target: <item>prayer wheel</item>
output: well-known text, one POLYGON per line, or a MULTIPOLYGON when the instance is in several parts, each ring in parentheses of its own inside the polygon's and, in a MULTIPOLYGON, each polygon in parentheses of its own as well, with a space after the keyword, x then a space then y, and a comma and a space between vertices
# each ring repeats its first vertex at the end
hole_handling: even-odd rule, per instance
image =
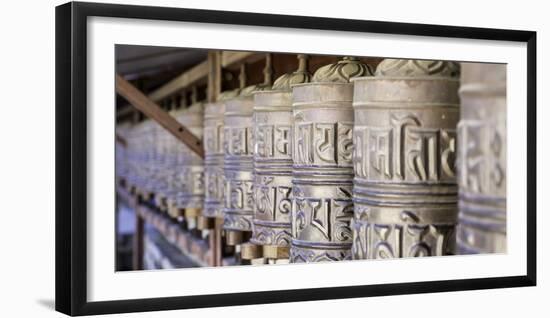
MULTIPOLYGON (((157 159, 156 163, 157 171, 155 178, 157 182, 155 186, 155 204, 164 212, 168 212, 168 202, 169 198, 175 191, 173 184, 173 176, 175 175, 177 146, 175 137, 159 125, 154 125, 157 132, 156 145, 157 159)), ((173 116, 175 112, 171 110, 170 114, 173 116)))
POLYGON ((132 126, 128 134, 128 151, 127 149, 128 167, 127 176, 126 178, 128 186, 129 192, 136 195, 139 176, 139 159, 140 155, 139 148, 139 128, 138 128, 141 124, 137 123, 132 126))
POLYGON ((205 157, 204 161, 205 165, 204 175, 205 181, 205 197, 203 215, 207 217, 216 218, 223 217, 223 205, 224 180, 223 176, 224 154, 223 144, 224 136, 224 123, 225 103, 222 101, 214 103, 206 103, 204 111, 204 141, 205 157))
POLYGON ((455 246, 455 228, 457 217, 457 188, 455 168, 456 144, 456 129, 459 117, 458 87, 459 65, 455 62, 385 59, 377 67, 375 76, 355 79, 353 105, 355 111, 354 140, 354 188, 353 259, 370 259, 427 256, 453 254, 455 246))
POLYGON ((238 95, 238 89, 221 93, 216 102, 205 104, 204 113, 204 141, 205 157, 204 176, 205 188, 204 207, 199 224, 200 228, 207 229, 218 222, 223 223, 223 209, 225 205, 225 201, 224 152, 224 127, 225 101, 238 95), (214 222, 209 221, 214 218, 214 222))
POLYGON ((292 133, 293 125, 291 85, 308 82, 311 77, 307 70, 307 56, 299 55, 299 67, 296 72, 285 74, 276 80, 271 90, 258 91, 254 93, 254 113, 253 117, 254 137, 254 193, 255 197, 253 227, 253 234, 250 243, 263 246, 263 256, 268 259, 288 259, 291 239, 292 179, 292 133))
POLYGON ((462 63, 460 96, 461 100, 461 115, 458 132, 459 212, 457 232, 457 250, 458 254, 487 253, 506 253, 506 245, 506 139, 506 65, 497 64, 462 63))
MULTIPOLYGON (((186 217, 194 218, 198 216, 203 207, 204 195, 204 163, 202 158, 181 142, 180 150, 181 149, 178 169, 181 179, 181 192, 177 199, 176 205, 178 209, 184 209, 186 217)), ((194 135, 198 138, 202 140, 203 136, 203 104, 195 101, 190 107, 179 113, 176 119, 194 135)))
MULTIPOLYGON (((179 177, 179 168, 182 166, 180 160, 182 148, 182 143, 174 136, 165 130, 164 133, 165 159, 165 166, 164 168, 165 172, 164 181, 165 179, 164 189, 161 193, 161 202, 157 202, 157 205, 167 209, 168 214, 173 218, 177 218, 178 214, 175 208, 175 203, 179 193, 181 190, 181 186, 178 179, 179 177)), ((179 114, 185 110, 181 109, 172 109, 169 113, 173 118, 178 118, 179 114)))
POLYGON ((116 125, 116 138, 117 138, 115 154, 115 171, 117 179, 118 184, 123 187, 126 187, 126 183, 127 179, 130 174, 130 151, 131 125, 127 122, 116 125))
POLYGON ((370 67, 353 58, 345 57, 338 62, 321 67, 315 72, 312 83, 294 85, 292 89, 292 105, 294 121, 293 148, 293 166, 292 183, 293 189, 292 234, 290 257, 290 262, 310 262, 347 260, 351 258, 352 233, 350 227, 350 220, 353 215, 352 189, 353 181, 352 150, 352 134, 354 119, 352 104, 353 86, 349 81, 354 77, 372 75, 370 67))
POLYGON ((139 137, 141 141, 140 150, 141 154, 140 163, 140 177, 138 180, 138 187, 141 198, 146 201, 153 199, 152 195, 157 181, 156 176, 156 172, 157 168, 156 163, 157 156, 156 145, 156 131, 155 124, 152 120, 147 119, 139 126, 139 137))
POLYGON ((244 264, 253 263, 257 260, 263 263, 261 246, 247 242, 252 234, 252 224, 254 216, 253 169, 253 150, 254 146, 253 133, 253 115, 254 103, 253 92, 271 88, 271 54, 266 54, 266 62, 264 70, 264 84, 246 86, 246 65, 242 63, 239 77, 240 83, 239 96, 226 100, 224 119, 224 161, 225 193, 223 214, 224 218, 223 227, 225 231, 227 244, 236 246, 237 256, 244 264))
POLYGON ((161 196, 165 188, 167 172, 167 165, 165 161, 166 160, 167 142, 168 132, 155 122, 152 120, 151 135, 151 144, 153 156, 151 162, 151 176, 149 179, 149 184, 147 187, 152 199, 156 199, 157 195, 161 196))
MULTIPOLYGON (((225 185, 224 206, 223 210, 224 222, 223 227, 226 231, 233 232, 252 232, 253 206, 254 202, 252 188, 253 183, 252 140, 252 130, 253 98, 249 91, 244 91, 236 97, 225 101, 224 126, 224 169, 225 185)), ((235 234, 228 233, 229 236, 235 234)))

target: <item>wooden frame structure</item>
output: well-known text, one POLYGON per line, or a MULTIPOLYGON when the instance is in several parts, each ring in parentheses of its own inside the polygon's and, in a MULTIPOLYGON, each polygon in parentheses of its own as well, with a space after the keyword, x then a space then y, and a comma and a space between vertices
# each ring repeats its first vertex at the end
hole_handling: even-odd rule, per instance
MULTIPOLYGON (((241 65, 258 62, 266 58, 266 54, 250 52, 230 51, 209 51, 207 59, 189 69, 148 95, 143 93, 120 75, 116 74, 116 92, 131 103, 118 111, 117 117, 122 118, 130 113, 137 111, 141 112, 161 126, 202 158, 204 158, 204 151, 202 141, 195 136, 184 126, 166 112, 158 103, 170 98, 191 87, 206 80, 207 85, 206 98, 208 102, 215 102, 221 92, 223 69, 241 71, 241 65)), ((205 263, 211 266, 221 266, 223 262, 222 257, 222 220, 205 220, 200 216, 198 220, 204 229, 210 229, 209 242, 211 257, 211 262, 205 263)), ((136 236, 133 246, 133 269, 138 270, 143 268, 143 261, 144 227, 147 220, 143 216, 148 213, 136 213, 136 236)), ((132 198, 128 196, 124 189, 117 189, 118 194, 136 211, 141 211, 146 208, 140 204, 140 198, 132 198)), ((117 141, 126 147, 127 141, 117 135, 117 141)), ((166 231, 160 230, 161 234, 166 235, 166 231)), ((188 253, 187 249, 181 252, 188 253)))

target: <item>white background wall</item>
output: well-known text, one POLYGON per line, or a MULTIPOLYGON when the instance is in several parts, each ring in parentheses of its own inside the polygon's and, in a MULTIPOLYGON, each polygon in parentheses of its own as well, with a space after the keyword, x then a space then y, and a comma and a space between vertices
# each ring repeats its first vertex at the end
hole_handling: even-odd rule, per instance
MULTIPOLYGON (((0 161, 0 292, 0 317, 59 317, 63 315, 53 311, 54 297, 54 23, 54 7, 63 1, 8 1, 1 10, 0 83, 0 161)), ((284 315, 347 315, 368 316, 372 315, 407 316, 479 317, 524 316, 530 313, 540 317, 549 315, 550 280, 548 266, 550 233, 543 233, 543 224, 549 224, 548 209, 550 203, 543 180, 550 180, 550 171, 544 163, 550 160, 546 139, 550 138, 549 112, 548 107, 550 103, 548 64, 550 53, 550 25, 545 1, 516 1, 512 3, 457 0, 447 2, 437 1, 328 1, 266 0, 246 1, 242 0, 136 1, 112 1, 118 3, 146 4, 225 10, 320 16, 391 21, 534 30, 538 32, 538 185, 538 287, 353 299, 178 311, 117 315, 121 317, 175 317, 183 315, 187 317, 280 317, 284 315)))

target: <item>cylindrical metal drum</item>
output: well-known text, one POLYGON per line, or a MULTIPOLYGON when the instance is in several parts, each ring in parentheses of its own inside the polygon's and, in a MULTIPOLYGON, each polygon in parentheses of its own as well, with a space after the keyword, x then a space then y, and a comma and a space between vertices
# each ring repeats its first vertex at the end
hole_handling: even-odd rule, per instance
POLYGON ((252 232, 253 206, 253 149, 252 132, 253 98, 250 93, 242 93, 237 97, 227 100, 225 104, 224 129, 224 165, 225 187, 224 206, 223 210, 224 220, 223 228, 228 231, 247 232, 252 232))
MULTIPOLYGON (((181 191, 177 199, 177 208, 186 210, 186 216, 197 216, 203 206, 204 196, 204 163, 202 158, 182 143, 177 172, 181 178, 180 181, 182 186, 181 191)), ((176 119, 194 135, 198 138, 202 140, 203 134, 203 103, 195 103, 188 108, 182 111, 177 115, 176 119)))
POLYGON ((292 133, 294 120, 292 110, 292 94, 291 85, 309 82, 311 77, 307 70, 307 56, 298 54, 299 66, 297 71, 283 75, 276 80, 271 90, 258 91, 254 93, 254 113, 253 117, 254 131, 254 196, 255 200, 254 209, 253 234, 251 240, 253 244, 263 245, 263 258, 275 260, 288 259, 291 239, 292 179, 292 133))
POLYGON ((351 258, 352 233, 350 227, 350 220, 353 214, 352 191, 353 172, 352 159, 352 133, 354 118, 352 104, 353 84, 348 83, 351 77, 371 75, 371 71, 369 67, 352 58, 345 58, 339 62, 322 67, 314 74, 313 83, 293 85, 293 108, 294 124, 293 147, 293 194, 291 262, 339 261, 351 258))
MULTIPOLYGON (((164 180, 163 189, 161 192, 161 201, 156 203, 162 208, 167 208, 169 215, 175 218, 177 217, 177 213, 173 215, 174 210, 173 207, 176 201, 177 195, 181 190, 180 186, 177 179, 178 173, 178 169, 180 165, 179 160, 181 149, 181 141, 166 130, 163 133, 162 143, 164 146, 165 159, 164 160, 164 174, 163 178, 164 180)), ((184 110, 181 109, 169 111, 169 113, 172 117, 177 118, 178 114, 184 110)))
POLYGON ((144 180, 146 180, 147 168, 148 170, 147 161, 147 151, 146 132, 148 120, 146 120, 136 124, 132 129, 132 136, 130 141, 132 166, 131 169, 131 174, 129 180, 131 186, 131 190, 136 194, 140 194, 141 189, 143 188, 144 180))
POLYGON ((457 252, 461 254, 482 253, 506 253, 506 170, 507 166, 506 155, 506 65, 500 64, 463 63, 460 92, 461 102, 461 115, 458 134, 459 210, 459 223, 457 229, 457 252))
POLYGON ((141 161, 142 167, 140 175, 139 186, 141 193, 142 199, 147 200, 153 199, 152 195, 157 181, 156 175, 157 167, 156 165, 157 161, 156 136, 157 134, 156 123, 149 119, 147 119, 141 124, 140 131, 140 138, 142 142, 141 148, 143 157, 141 161))
POLYGON ((152 166, 153 172, 152 177, 150 180, 152 185, 150 191, 155 194, 159 193, 162 189, 165 180, 164 178, 166 174, 165 166, 166 152, 167 148, 166 147, 167 131, 161 126, 157 122, 153 121, 152 131, 154 140, 153 138, 152 144, 154 157, 153 156, 152 166))
POLYGON ((386 59, 379 64, 374 77, 367 77, 354 80, 355 87, 353 104, 355 112, 354 141, 354 210, 353 233, 353 259, 395 258, 453 254, 455 244, 455 227, 457 215, 457 188, 455 171, 456 131, 459 115, 458 85, 459 65, 453 62, 386 59))
POLYGON ((137 190, 139 181, 138 183, 139 175, 138 173, 139 169, 139 159, 140 155, 139 146, 139 131, 140 123, 135 123, 131 128, 128 139, 128 163, 129 165, 127 175, 127 181, 129 190, 131 194, 135 194, 137 190))
MULTIPOLYGON (((155 203, 162 211, 166 211, 168 208, 168 203, 169 197, 173 194, 175 190, 172 183, 175 170, 175 158, 177 146, 175 137, 160 125, 156 124, 155 128, 157 132, 155 145, 157 154, 155 179, 157 180, 155 187, 155 203)), ((171 112, 172 116, 175 112, 171 112)))
POLYGON ((292 177, 291 137, 292 122, 293 122, 291 107, 291 91, 271 91, 257 91, 254 95, 254 187, 255 199, 252 243, 262 245, 289 246, 291 237, 290 224, 292 177))
POLYGON ((126 180, 129 175, 130 145, 130 141, 132 128, 129 122, 124 122, 116 125, 116 138, 117 138, 115 154, 115 170, 118 184, 122 186, 126 186, 126 180))
POLYGON ((223 168, 224 162, 224 151, 223 147, 224 133, 224 123, 225 103, 222 101, 214 103, 209 103, 205 105, 204 114, 204 141, 205 157, 204 161, 205 165, 204 175, 205 185, 205 196, 203 216, 214 218, 219 218, 223 217, 223 205, 224 172, 223 168))

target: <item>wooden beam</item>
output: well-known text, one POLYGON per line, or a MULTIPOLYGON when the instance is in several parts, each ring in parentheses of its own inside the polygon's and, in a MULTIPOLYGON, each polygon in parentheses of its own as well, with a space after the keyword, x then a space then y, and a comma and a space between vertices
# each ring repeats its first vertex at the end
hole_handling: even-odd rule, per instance
MULTIPOLYGON (((152 101, 157 102, 171 95, 175 94, 191 85, 206 79, 209 75, 212 69, 208 59, 202 63, 198 64, 170 81, 148 95, 152 101)), ((245 62, 245 61, 251 63, 264 58, 264 54, 252 52, 230 51, 212 51, 218 53, 218 63, 221 64, 221 68, 233 68, 238 67, 240 63, 245 62)), ((127 115, 126 111, 123 107, 116 116, 122 116, 127 115)), ((221 69, 220 70, 220 79, 221 77, 221 69)))
POLYGON ((149 95, 149 97, 152 101, 157 102, 167 97, 176 93, 192 84, 193 84, 207 77, 209 72, 208 61, 204 61, 190 69, 156 90, 149 95))
POLYGON ((116 76, 116 91, 136 108, 149 117, 158 123, 202 158, 204 158, 204 151, 202 141, 170 115, 161 109, 158 105, 118 74, 116 76))
MULTIPOLYGON (((153 101, 158 102, 192 85, 202 81, 208 78, 208 87, 210 87, 211 80, 209 75, 213 69, 209 59, 197 65, 173 79, 147 96, 153 101)), ((265 54, 254 52, 230 51, 218 51, 218 62, 220 66, 217 67, 219 74, 215 76, 219 78, 220 82, 218 87, 214 86, 207 96, 207 100, 211 102, 217 97, 214 92, 218 90, 221 91, 221 68, 237 70, 242 62, 253 63, 266 57, 265 54)), ((129 114, 127 108, 121 108, 117 114, 117 118, 121 118, 129 114)))
POLYGON ((247 62, 248 63, 252 63, 265 58, 265 54, 254 52, 229 51, 228 51, 223 51, 221 58, 221 64, 222 68, 232 68, 234 69, 239 67, 241 63, 247 62))

